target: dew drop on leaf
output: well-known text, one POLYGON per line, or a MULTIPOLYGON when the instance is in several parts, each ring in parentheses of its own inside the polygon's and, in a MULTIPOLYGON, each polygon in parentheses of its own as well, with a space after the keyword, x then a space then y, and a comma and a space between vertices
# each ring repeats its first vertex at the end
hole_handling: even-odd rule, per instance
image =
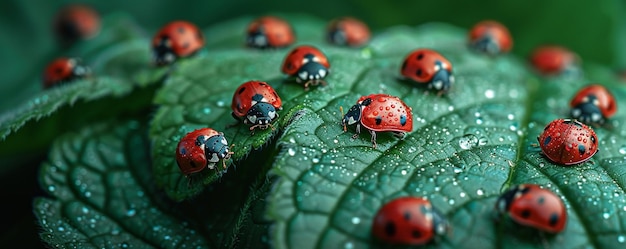
POLYGON ((487 89, 484 94, 486 98, 491 99, 495 97, 495 91, 491 89, 487 89))

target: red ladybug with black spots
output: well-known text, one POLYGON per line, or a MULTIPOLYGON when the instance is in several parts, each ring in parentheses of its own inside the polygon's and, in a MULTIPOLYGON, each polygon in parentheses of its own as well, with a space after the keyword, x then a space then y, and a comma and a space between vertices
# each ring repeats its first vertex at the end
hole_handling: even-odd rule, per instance
POLYGON ((569 119, 555 119, 547 125, 537 139, 540 147, 544 155, 549 159, 555 163, 565 165, 570 165, 579 164, 585 162, 598 152, 598 138, 593 129, 577 120, 569 119))
POLYGON ((226 165, 225 161, 229 159, 234 152, 231 152, 227 141, 222 132, 219 132, 211 128, 201 128, 187 133, 178 143, 176 151, 176 161, 178 166, 182 173, 186 176, 201 172, 206 168, 211 169, 215 169, 217 164, 221 162, 224 169, 226 169, 226 165))
POLYGON ((351 17, 346 16, 335 19, 328 23, 327 30, 327 40, 332 44, 340 46, 359 47, 365 45, 370 40, 371 34, 369 28, 365 23, 358 19, 351 17))
POLYGON ((297 83, 303 84, 306 91, 310 85, 319 85, 317 84, 325 85, 327 84, 324 78, 327 77, 330 71, 330 64, 328 59, 324 53, 315 46, 307 45, 300 45, 291 50, 286 56, 281 67, 281 71, 286 74, 295 78, 297 83))
POLYGON ((411 108, 403 102, 400 98, 386 94, 371 94, 366 96, 362 96, 355 105, 351 107, 342 119, 342 125, 346 132, 348 125, 356 125, 356 133, 351 138, 356 139, 360 134, 360 129, 362 125, 371 135, 371 141, 374 148, 377 146, 376 137, 376 132, 392 132, 396 137, 403 138, 407 132, 411 132, 413 128, 413 121, 411 108))
POLYGON ((392 200, 386 203, 377 211, 372 224, 372 234, 378 239, 383 242, 394 245, 410 245, 415 246, 427 244, 432 241, 438 236, 444 235, 449 229, 449 224, 442 214, 426 199, 420 197, 400 197, 392 200))
POLYGON ((250 125, 250 131, 254 131, 255 127, 264 130, 271 127, 273 129, 272 121, 279 117, 279 115, 277 111, 282 109, 282 100, 273 88, 267 82, 252 80, 241 84, 236 90, 233 96, 231 106, 233 117, 238 120, 243 120, 244 124, 250 125))
POLYGON ((540 231, 550 233, 559 233, 564 229, 567 221, 567 212, 565 206, 560 198, 555 193, 536 184, 521 184, 511 188, 505 192, 498 198, 495 208, 500 216, 505 216, 513 220, 517 224, 539 230, 540 231))
POLYGON ((62 8, 56 15, 53 24, 54 31, 58 38, 65 43, 70 44, 79 40, 85 40, 93 38, 100 32, 101 26, 101 19, 99 13, 90 6, 81 4, 72 4, 62 8))
POLYGON ((606 87, 600 84, 590 84, 581 88, 570 101, 570 111, 571 117, 588 125, 598 126, 604 124, 606 120, 614 115, 617 111, 617 104, 614 96, 606 87))
POLYGON ((508 28, 501 23, 494 20, 484 20, 474 25, 468 35, 469 46, 473 49, 490 55, 494 55, 506 53, 510 51, 513 45, 513 40, 509 31, 508 28))
POLYGON ((533 67, 540 75, 549 76, 565 75, 572 76, 576 76, 581 74, 581 69, 580 69, 582 61, 578 55, 572 51, 562 46, 554 45, 545 45, 537 47, 533 50, 530 56, 530 61, 533 67))
POLYGON ((246 40, 246 45, 249 47, 262 49, 275 48, 280 48, 288 46, 294 43, 296 39, 296 37, 292 27, 286 20, 275 16, 262 16, 252 21, 247 27, 246 40))
POLYGON ((419 84, 427 84, 428 89, 432 89, 438 92, 438 95, 448 92, 454 81, 452 65, 448 59, 435 50, 423 48, 412 51, 408 54, 403 61, 400 72, 402 76, 410 80, 419 84))
POLYGON ((178 59, 191 56, 203 48, 205 41, 202 32, 191 22, 178 20, 180 21, 173 21, 163 26, 155 35, 152 40, 152 50, 154 63, 158 66, 170 65, 178 59))
POLYGON ((44 72, 43 79, 43 88, 49 88, 61 84, 66 83, 78 79, 89 77, 91 74, 91 69, 87 66, 82 64, 81 60, 79 58, 61 57, 54 60, 47 65, 44 72))

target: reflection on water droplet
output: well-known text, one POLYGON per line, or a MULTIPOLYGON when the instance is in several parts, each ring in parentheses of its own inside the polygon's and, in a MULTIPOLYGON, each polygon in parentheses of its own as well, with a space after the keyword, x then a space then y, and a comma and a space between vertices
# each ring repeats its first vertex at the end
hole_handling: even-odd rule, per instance
POLYGON ((355 224, 359 224, 360 222, 360 218, 358 217, 353 217, 351 220, 352 223, 355 224))
POLYGON ((57 230, 61 232, 65 231, 65 228, 62 226, 60 226, 56 229, 59 229, 57 230))
POLYGON ((401 173, 402 175, 406 175, 407 173, 407 171, 406 170, 402 170, 401 173))
POLYGON ((207 107, 206 107, 202 109, 202 112, 205 114, 209 114, 211 112, 211 108, 207 107))
POLYGON ((603 213, 602 215, 604 219, 606 219, 610 218, 610 214, 608 213, 603 213))
POLYGON ((476 124, 481 125, 479 124, 483 124, 483 119, 481 117, 477 117, 476 120, 476 124))
POLYGON ((479 197, 480 196, 484 195, 484 190, 482 189, 477 189, 476 193, 479 197))
POLYGON ((449 199, 448 202, 448 204, 453 205, 455 204, 455 200, 453 199, 449 199))
POLYGON ((221 100, 217 102, 216 105, 220 107, 223 107, 225 104, 225 102, 221 100))
POLYGON ((619 148, 618 152, 621 154, 626 154, 626 145, 624 145, 620 148, 619 148))
POLYGON ((487 89, 484 94, 485 94, 485 97, 489 99, 491 99, 495 97, 495 91, 491 89, 487 89))
POLYGON ((344 246, 345 249, 353 249, 354 247, 353 243, 351 242, 346 242, 344 246))
POLYGON ((288 154, 291 156, 294 156, 295 154, 295 150, 293 148, 289 148, 288 150, 288 154))
POLYGON ((617 239, 619 243, 623 243, 626 242, 626 236, 622 235, 619 235, 617 238, 617 239))
POLYGON ((475 135, 471 134, 467 134, 465 135, 459 139, 459 145, 462 149, 466 150, 470 149, 478 144, 478 139, 475 135))
POLYGON ((136 214, 136 210, 135 209, 131 209, 127 211, 126 214, 128 216, 134 216, 136 214))
POLYGON ((315 163, 319 163, 320 161, 320 159, 318 158, 312 158, 312 162, 315 163))
POLYGON ((512 114, 508 114, 507 116, 508 120, 513 120, 514 119, 514 115, 512 114))
POLYGON ((55 186, 51 185, 49 186, 48 187, 48 191, 50 192, 54 192, 56 190, 55 186))

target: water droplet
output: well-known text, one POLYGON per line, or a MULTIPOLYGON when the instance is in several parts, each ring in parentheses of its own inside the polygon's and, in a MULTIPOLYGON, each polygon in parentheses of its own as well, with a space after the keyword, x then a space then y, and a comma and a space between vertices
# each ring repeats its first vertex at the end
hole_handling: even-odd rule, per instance
POLYGON ((62 226, 60 226, 56 229, 59 229, 57 230, 61 232, 65 231, 65 228, 62 226))
POLYGON ((622 235, 619 235, 617 238, 617 239, 619 243, 623 243, 626 242, 626 236, 622 235))
POLYGON ((483 119, 481 117, 477 117, 476 120, 476 124, 481 125, 479 124, 483 124, 483 119))
POLYGON ((335 140, 334 138, 333 143, 337 144, 339 142, 336 138, 335 140))
POLYGON ((415 147, 411 146, 410 148, 409 146, 408 153, 412 153, 416 152, 417 149, 415 147))
POLYGON ((514 115, 512 114, 508 114, 507 116, 508 120, 513 120, 514 119, 514 115))
POLYGON ((608 219, 610 216, 610 214, 608 213, 603 213, 602 215, 604 219, 608 219))
POLYGON ((48 191, 50 192, 54 192, 56 189, 54 185, 50 185, 49 187, 48 185, 48 191))
POLYGON ((626 154, 626 145, 623 145, 623 146, 619 148, 618 152, 621 154, 626 154))
POLYGON ((402 170, 401 173, 402 175, 406 175, 407 173, 407 171, 406 170, 402 170))
POLYGON ((293 148, 289 148, 288 151, 288 153, 290 156, 294 156, 296 152, 293 148))
POLYGON ((134 216, 136 214, 136 210, 134 209, 129 209, 128 211, 127 209, 126 215, 129 216, 134 216))
POLYGON ((211 108, 207 107, 206 107, 202 109, 202 112, 205 114, 209 114, 211 112, 211 108))
POLYGON ((346 242, 344 246, 345 249, 352 249, 354 248, 354 244, 351 242, 346 242))
POLYGON ((484 190, 482 189, 477 189, 476 192, 477 195, 480 196, 484 195, 484 190))
POLYGON ((120 245, 121 248, 128 248, 131 246, 126 242, 122 242, 120 245))
POLYGON ((462 149, 467 150, 472 148, 478 144, 478 139, 475 135, 471 134, 467 134, 465 135, 459 139, 459 145, 462 149))
POLYGON ((495 97, 495 91, 491 89, 487 89, 484 94, 485 94, 485 97, 489 99, 491 99, 495 97))
POLYGON ((459 195, 462 199, 463 198, 466 196, 466 193, 464 192, 460 192, 459 195))
POLYGON ((455 204, 455 200, 453 199, 449 199, 448 202, 448 204, 453 205, 455 204))
POLYGON ((221 100, 216 103, 218 105, 216 106, 223 107, 225 104, 225 102, 221 100))
POLYGON ((319 163, 320 161, 320 159, 318 158, 312 158, 312 162, 315 163, 319 163))
POLYGON ((358 217, 353 217, 351 220, 352 223, 355 224, 355 225, 360 223, 360 218, 358 217))

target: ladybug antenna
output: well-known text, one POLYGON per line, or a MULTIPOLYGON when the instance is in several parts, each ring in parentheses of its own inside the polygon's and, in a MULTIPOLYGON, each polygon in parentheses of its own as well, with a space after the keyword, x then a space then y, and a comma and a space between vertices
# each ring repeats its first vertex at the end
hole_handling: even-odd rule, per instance
POLYGON ((345 122, 343 122, 344 112, 343 113, 343 108, 344 107, 340 106, 340 109, 342 121, 343 131, 345 132, 347 131, 347 127, 345 122))

